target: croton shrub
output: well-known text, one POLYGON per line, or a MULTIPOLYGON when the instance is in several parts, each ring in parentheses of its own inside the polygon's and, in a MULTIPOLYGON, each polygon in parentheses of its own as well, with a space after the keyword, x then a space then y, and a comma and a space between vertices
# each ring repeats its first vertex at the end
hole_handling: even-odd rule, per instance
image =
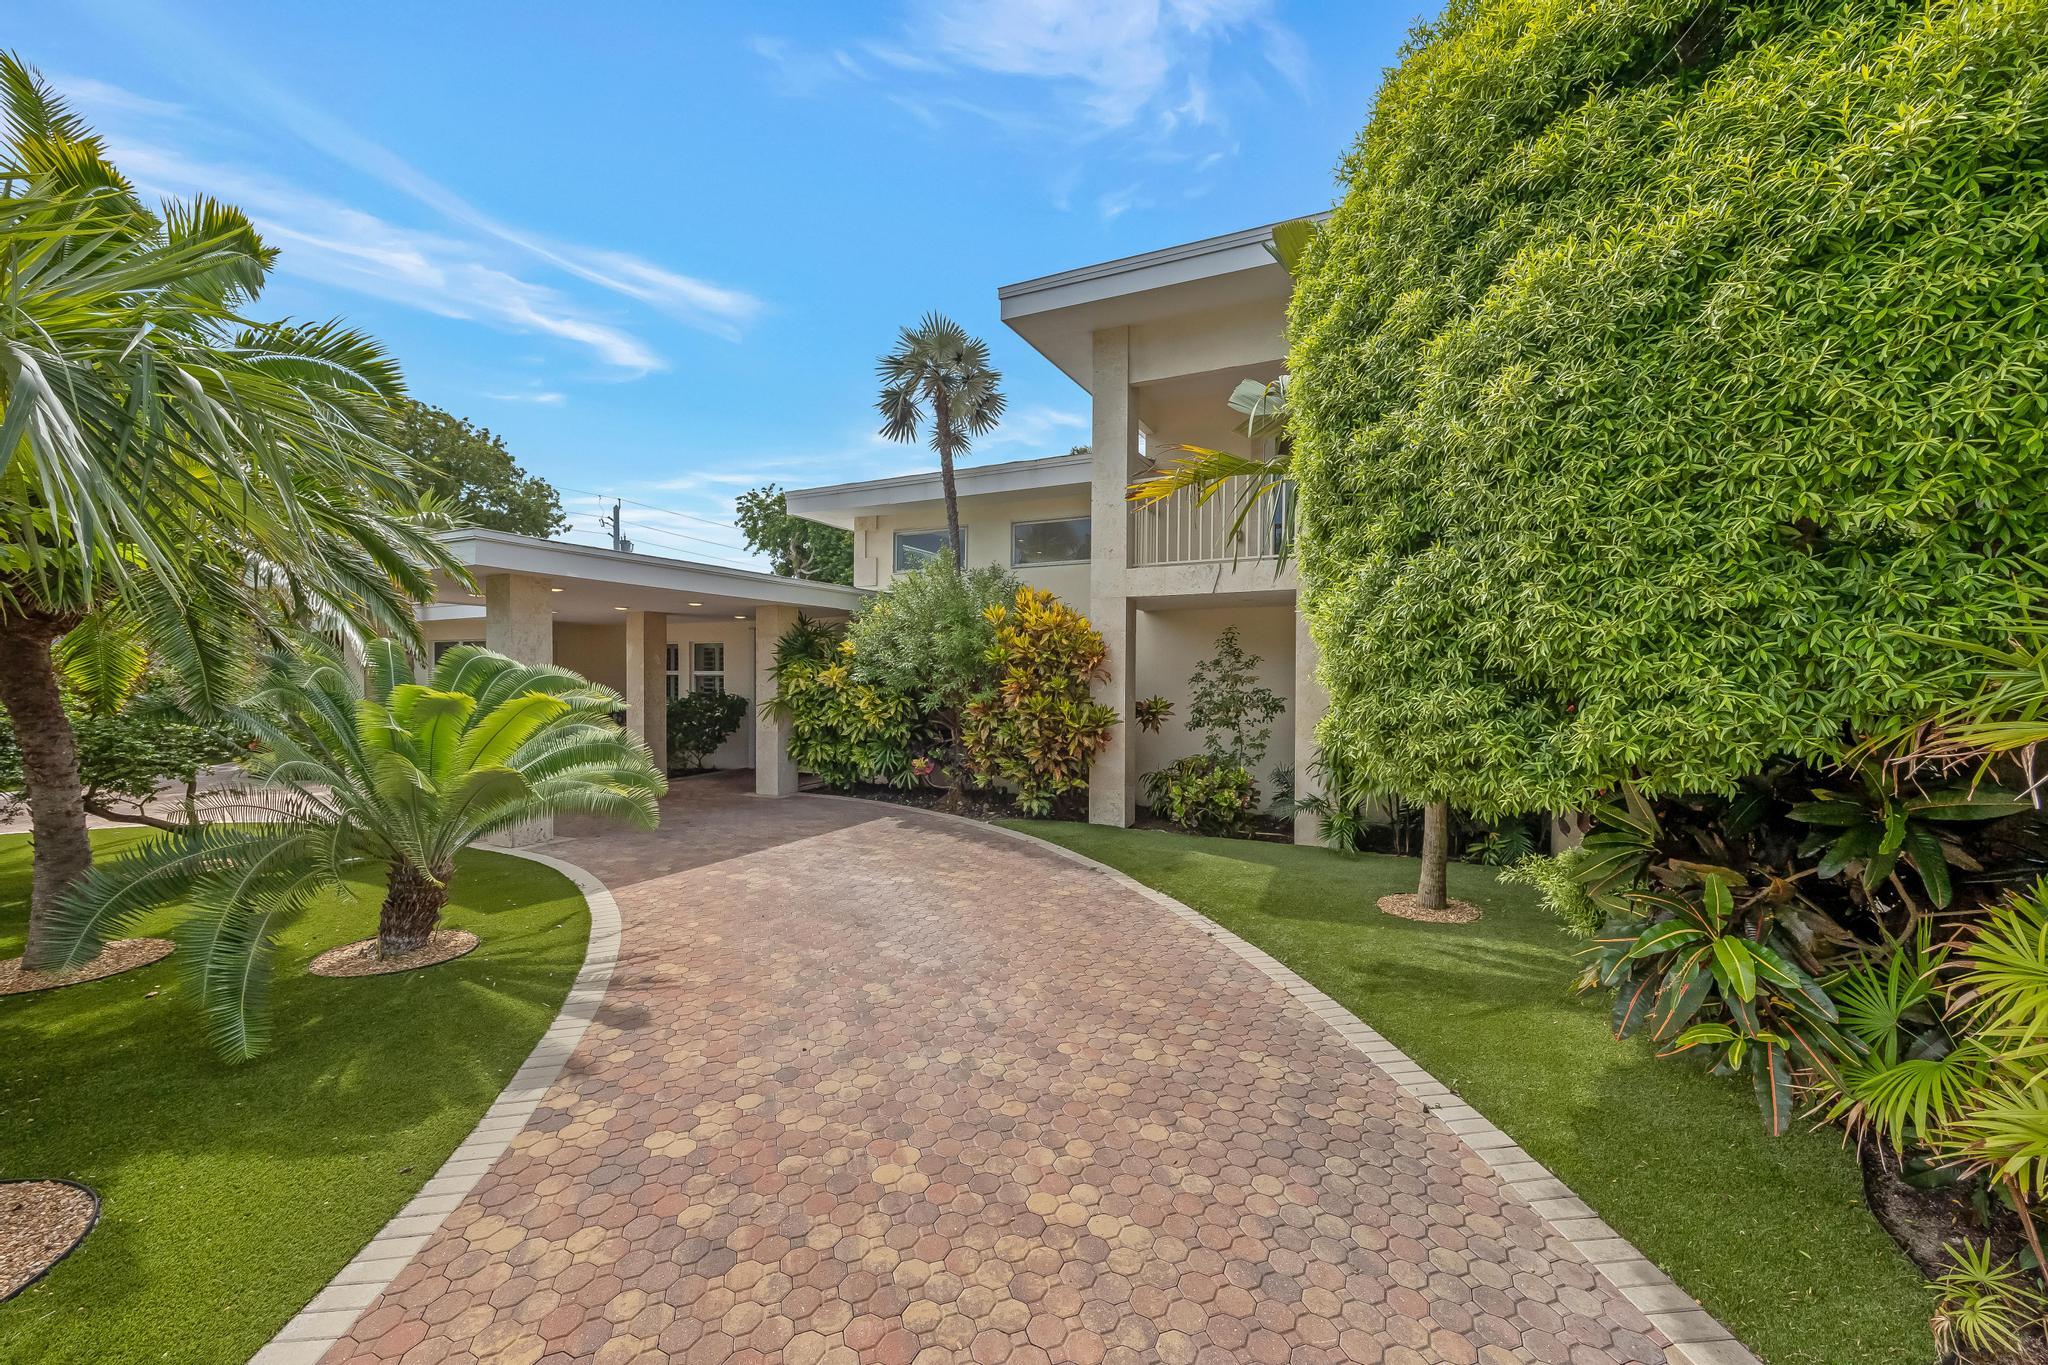
POLYGON ((913 742, 917 731, 918 709, 908 696, 856 679, 852 666, 852 647, 838 627, 800 615, 796 624, 778 642, 775 671, 776 693, 766 706, 790 722, 789 753, 799 768, 816 774, 826 785, 843 789, 865 780, 895 786, 913 785, 913 742))
POLYGON ((1014 788, 1018 807, 1029 815, 1048 815, 1062 796, 1086 790, 1090 762, 1109 742, 1118 718, 1115 709, 1092 699, 1090 684, 1107 676, 1105 641, 1087 619, 1047 591, 1020 586, 1010 607, 991 606, 983 613, 996 634, 987 656, 998 671, 996 687, 968 704, 963 714, 961 737, 969 773, 981 782, 1006 782, 1014 788))

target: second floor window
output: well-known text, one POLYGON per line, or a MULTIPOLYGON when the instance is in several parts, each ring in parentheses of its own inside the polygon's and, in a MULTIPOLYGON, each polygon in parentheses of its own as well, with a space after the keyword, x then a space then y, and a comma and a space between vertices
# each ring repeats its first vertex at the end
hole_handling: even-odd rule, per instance
POLYGON ((1091 518, 1082 517, 1013 523, 1011 530, 1011 567, 1087 562, 1091 553, 1091 518))
MULTIPOLYGON (((937 530, 895 533, 893 567, 898 572, 919 568, 935 560, 948 545, 948 533, 942 528, 937 530)), ((963 526, 962 540, 965 547, 968 537, 963 526)))

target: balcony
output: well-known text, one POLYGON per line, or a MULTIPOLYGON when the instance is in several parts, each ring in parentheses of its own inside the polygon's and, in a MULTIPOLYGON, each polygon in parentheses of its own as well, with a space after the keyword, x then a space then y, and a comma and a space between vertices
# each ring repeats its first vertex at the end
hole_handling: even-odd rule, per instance
POLYGON ((1194 489, 1184 489, 1159 502, 1131 508, 1128 562, 1133 568, 1276 560, 1285 541, 1285 511, 1294 494, 1293 484, 1285 483, 1253 507, 1233 532, 1247 488, 1255 485, 1247 477, 1229 480, 1204 501, 1194 489))

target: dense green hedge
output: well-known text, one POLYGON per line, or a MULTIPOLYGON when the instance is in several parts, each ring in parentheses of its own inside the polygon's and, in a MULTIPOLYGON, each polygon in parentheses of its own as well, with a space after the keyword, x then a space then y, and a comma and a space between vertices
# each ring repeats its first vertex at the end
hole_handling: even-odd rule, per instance
POLYGON ((1571 808, 1619 772, 1637 770, 1651 790, 1719 789, 1775 752, 1828 758, 1847 732, 1942 701, 1950 651, 1921 637, 1991 639, 2048 550, 2048 283, 2048 0, 1960 4, 1460 0, 1412 41, 1344 170, 1349 191, 1304 266, 1290 317, 1305 599, 1334 695, 1323 739, 1378 782, 1478 809, 1571 808))

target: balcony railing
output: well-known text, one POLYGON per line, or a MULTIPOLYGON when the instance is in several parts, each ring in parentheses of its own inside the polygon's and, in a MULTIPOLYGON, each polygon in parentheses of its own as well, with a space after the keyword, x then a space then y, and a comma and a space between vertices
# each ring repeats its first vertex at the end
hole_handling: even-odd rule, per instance
POLYGON ((1129 562, 1134 567, 1275 559, 1284 543, 1287 505, 1293 496, 1293 484, 1285 483, 1259 499, 1232 533, 1247 489, 1256 486, 1246 476, 1230 480, 1203 502, 1194 489, 1184 489, 1161 501, 1131 508, 1129 562))

